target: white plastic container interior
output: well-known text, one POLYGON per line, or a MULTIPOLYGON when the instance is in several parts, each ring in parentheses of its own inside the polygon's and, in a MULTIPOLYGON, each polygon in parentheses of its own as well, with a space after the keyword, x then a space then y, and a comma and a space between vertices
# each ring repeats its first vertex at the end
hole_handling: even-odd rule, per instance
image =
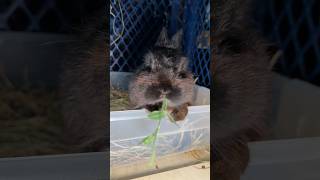
MULTIPOLYGON (((201 149, 209 147, 210 141, 210 90, 203 87, 197 86, 195 92, 194 106, 188 108, 189 112, 185 120, 178 122, 178 126, 172 123, 167 119, 162 120, 161 125, 156 144, 157 156, 158 157, 175 153, 179 153, 197 149, 201 149)), ((111 166, 118 166, 130 164, 143 160, 148 160, 151 156, 151 148, 140 143, 143 138, 153 133, 157 124, 156 122, 148 119, 146 109, 138 110, 116 111, 110 112, 110 162, 111 166)), ((125 90, 127 90, 132 73, 116 72, 110 72, 110 79, 112 86, 125 90)))

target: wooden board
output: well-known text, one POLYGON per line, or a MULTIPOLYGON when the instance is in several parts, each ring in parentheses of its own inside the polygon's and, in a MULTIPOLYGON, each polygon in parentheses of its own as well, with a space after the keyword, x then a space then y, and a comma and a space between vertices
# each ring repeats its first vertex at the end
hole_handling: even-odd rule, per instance
POLYGON ((202 163, 177 169, 172 170, 147 176, 134 179, 135 180, 164 180, 162 179, 169 180, 209 180, 210 178, 210 162, 204 162, 206 163, 202 163))
POLYGON ((206 162, 210 160, 210 152, 203 150, 195 150, 187 152, 174 154, 161 157, 156 162, 159 168, 159 169, 152 167, 148 167, 149 160, 141 161, 133 164, 129 164, 121 166, 115 167, 111 167, 110 172, 110 179, 115 180, 125 180, 142 177, 169 171, 201 163, 206 162))

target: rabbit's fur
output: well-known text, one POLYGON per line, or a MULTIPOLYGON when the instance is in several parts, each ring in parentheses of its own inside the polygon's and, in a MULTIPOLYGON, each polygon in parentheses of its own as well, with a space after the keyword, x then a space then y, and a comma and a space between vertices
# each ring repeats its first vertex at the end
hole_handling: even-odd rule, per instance
POLYGON ((213 87, 212 91, 213 97, 212 103, 213 115, 212 119, 213 127, 212 136, 214 144, 212 143, 213 153, 214 180, 239 180, 241 175, 245 170, 249 161, 249 155, 248 142, 260 139, 267 130, 266 121, 271 109, 270 98, 271 100, 271 76, 268 67, 268 55, 266 49, 265 43, 255 31, 251 27, 249 21, 249 17, 251 2, 247 0, 243 1, 237 0, 218 0, 212 5, 216 7, 213 13, 214 27, 212 33, 213 37, 211 42, 215 46, 212 50, 211 72, 213 79, 213 87))

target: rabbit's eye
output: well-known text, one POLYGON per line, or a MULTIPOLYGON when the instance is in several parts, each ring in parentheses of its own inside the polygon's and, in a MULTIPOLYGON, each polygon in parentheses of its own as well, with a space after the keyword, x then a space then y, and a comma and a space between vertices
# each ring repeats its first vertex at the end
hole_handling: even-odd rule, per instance
POLYGON ((178 75, 179 78, 182 79, 187 78, 187 74, 184 72, 180 72, 178 75))

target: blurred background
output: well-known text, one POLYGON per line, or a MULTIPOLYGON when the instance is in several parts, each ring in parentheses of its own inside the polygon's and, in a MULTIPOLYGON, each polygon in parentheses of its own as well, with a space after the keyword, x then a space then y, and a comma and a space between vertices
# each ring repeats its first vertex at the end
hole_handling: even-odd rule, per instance
POLYGON ((257 28, 273 43, 274 43, 283 54, 278 60, 274 67, 275 71, 292 78, 298 78, 309 82, 316 85, 320 85, 320 66, 319 61, 320 57, 319 42, 320 44, 319 34, 320 12, 319 14, 320 6, 320 2, 311 0, 285 0, 275 1, 271 0, 269 1, 259 1, 259 2, 255 11, 256 14, 255 19, 257 28))
MULTIPOLYGON (((81 24, 87 13, 93 12, 95 8, 95 3, 72 0, 0 0, 0 142, 0 157, 64 153, 64 147, 59 136, 61 131, 61 115, 60 115, 56 89, 59 78, 65 47, 72 38, 74 24, 81 24)), ((274 112, 273 117, 270 121, 273 126, 273 134, 267 139, 279 139, 320 136, 320 123, 319 119, 320 93, 320 1, 314 0, 256 0, 252 18, 256 28, 270 43, 270 52, 274 54, 271 65, 274 73, 274 112)), ((112 71, 132 71, 140 62, 123 60, 125 58, 136 58, 140 55, 123 51, 142 46, 142 34, 150 34, 154 29, 142 28, 144 23, 154 21, 148 13, 160 11, 168 1, 164 0, 158 3, 140 0, 141 5, 137 6, 137 1, 124 1, 123 6, 128 10, 124 13, 125 23, 131 28, 120 42, 111 47, 113 51, 110 67, 112 71), (130 17, 141 18, 141 21, 134 22, 130 17), (143 2, 151 4, 147 9, 143 2), (139 45, 134 48, 133 44, 139 45)), ((187 54, 192 60, 191 68, 199 78, 198 84, 209 88, 210 82, 210 76, 208 70, 209 59, 208 46, 205 41, 198 40, 208 36, 206 32, 209 28, 206 14, 208 1, 197 1, 196 10, 182 9, 191 18, 186 22, 181 19, 172 20, 170 26, 170 33, 175 32, 182 24, 188 33, 184 40, 184 46, 187 54), (196 27, 197 31, 193 32, 187 30, 191 27, 196 27)), ((175 5, 169 12, 180 14, 175 5)), ((114 9, 119 8, 117 1, 113 0, 114 9)), ((122 14, 114 14, 115 22, 122 14)), ((121 26, 116 25, 115 32, 119 32, 121 26)), ((155 18, 159 14, 155 13, 155 18)))
POLYGON ((96 10, 98 3, 90 3, 86 0, 78 1, 74 0, 0 0, 0 157, 10 157, 66 153, 68 148, 63 142, 61 135, 63 130, 63 122, 60 110, 58 90, 59 76, 61 72, 61 65, 68 44, 74 40, 72 36, 76 29, 74 28, 81 25, 88 15, 96 10))
POLYGON ((270 52, 274 53, 270 66, 274 73, 274 115, 270 121, 274 127, 273 132, 270 138, 275 139, 310 137, 320 136, 320 114, 319 110, 320 104, 320 14, 320 1, 314 0, 256 0, 252 20, 258 30, 270 42, 270 52))

